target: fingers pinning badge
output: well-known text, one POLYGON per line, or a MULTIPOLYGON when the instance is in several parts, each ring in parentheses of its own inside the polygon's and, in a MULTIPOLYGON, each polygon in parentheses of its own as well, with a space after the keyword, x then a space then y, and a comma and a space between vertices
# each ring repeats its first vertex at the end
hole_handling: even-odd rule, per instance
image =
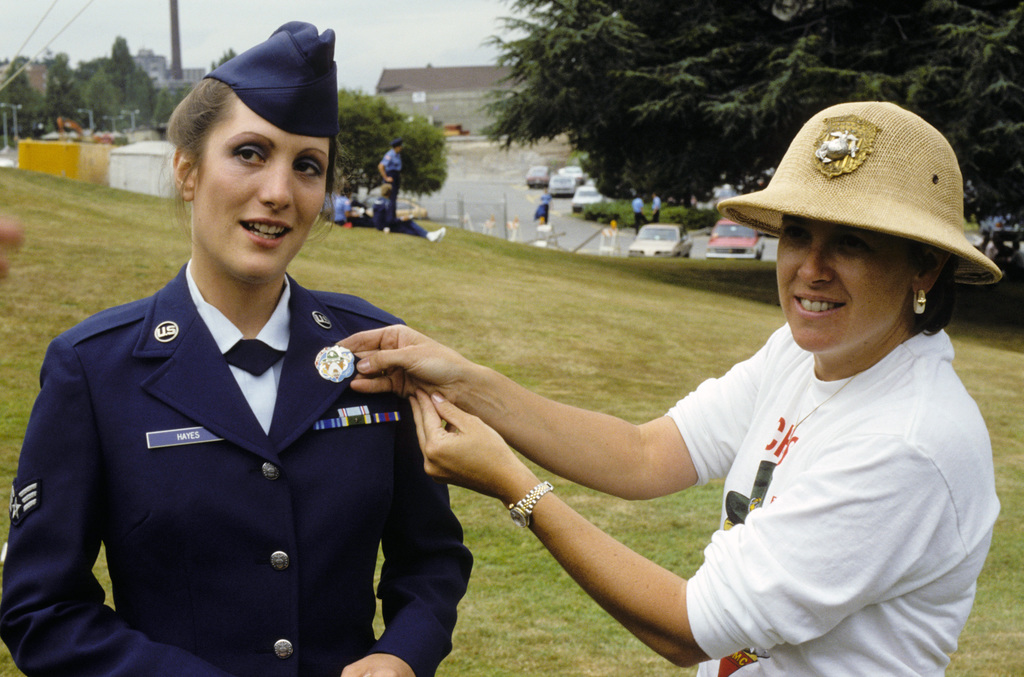
POLYGON ((315 362, 318 372, 323 379, 337 383, 353 375, 355 368, 355 357, 350 350, 334 345, 323 348, 317 355, 315 362))

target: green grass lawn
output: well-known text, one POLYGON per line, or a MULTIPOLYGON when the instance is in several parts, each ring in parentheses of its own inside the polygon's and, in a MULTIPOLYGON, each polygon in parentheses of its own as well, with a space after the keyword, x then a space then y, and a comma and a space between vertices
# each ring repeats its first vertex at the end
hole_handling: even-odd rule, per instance
MULTIPOLYGON (((311 239, 290 270, 304 286, 357 294, 401 317, 411 325, 548 396, 641 422, 658 416, 697 385, 753 353, 783 321, 776 299, 772 263, 692 260, 646 261, 567 254, 454 230, 439 245, 408 236, 336 228, 311 239)), ((18 170, 0 169, 0 212, 18 217, 27 228, 25 245, 14 256, 11 276, 0 284, 0 481, 8 484, 15 473, 21 439, 38 385, 38 372, 47 343, 60 332, 100 309, 152 294, 164 285, 188 258, 188 240, 168 201, 18 170)), ((643 647, 578 590, 529 533, 514 528, 499 503, 455 488, 451 496, 477 563, 461 612, 453 652, 438 672, 445 677, 491 677, 541 673, 566 676, 686 674, 643 647)), ((990 289, 963 288, 960 313, 949 330, 957 350, 956 368, 986 417, 992 437, 1002 511, 973 611, 948 675, 1021 675, 1020 647, 1024 646, 1024 399, 1024 285, 1002 284, 990 289)), ((624 502, 553 479, 557 491, 586 517, 639 552, 686 577, 695 570, 718 519, 720 484, 649 502, 624 502)), ((0 647, 0 677, 20 674, 0 647)), ((0 539, 6 540, 7 520, 2 520, 0 539)), ((96 573, 107 579, 102 561, 96 573)))

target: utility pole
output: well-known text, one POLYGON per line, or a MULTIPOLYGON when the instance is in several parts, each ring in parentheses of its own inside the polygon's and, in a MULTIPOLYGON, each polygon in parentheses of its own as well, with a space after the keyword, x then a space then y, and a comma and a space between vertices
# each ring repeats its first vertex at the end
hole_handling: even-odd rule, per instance
POLYGON ((93 111, 89 109, 79 108, 75 112, 82 113, 87 113, 89 121, 89 129, 91 133, 96 131, 94 124, 93 111))
POLYGON ((135 131, 135 115, 139 114, 140 110, 136 109, 131 111, 127 110, 122 110, 121 115, 122 117, 126 115, 130 116, 130 127, 129 131, 135 131))
MULTIPOLYGON (((13 135, 16 142, 18 141, 19 137, 18 121, 17 116, 17 111, 22 108, 22 104, 0 103, 0 108, 11 108, 13 112, 13 135)), ((6 145, 6 132, 5 134, 5 147, 6 145)))

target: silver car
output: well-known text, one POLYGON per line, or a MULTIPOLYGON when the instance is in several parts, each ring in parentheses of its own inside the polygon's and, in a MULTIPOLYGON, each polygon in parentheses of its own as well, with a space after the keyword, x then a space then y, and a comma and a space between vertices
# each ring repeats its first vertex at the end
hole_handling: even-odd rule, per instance
POLYGON ((577 186, 575 178, 571 176, 557 174, 549 178, 548 190, 552 197, 572 197, 576 190, 577 186))
POLYGON ((692 248, 693 242, 688 233, 679 226, 670 224, 650 224, 642 227, 634 240, 631 244, 628 251, 628 256, 673 257, 689 257, 692 248))

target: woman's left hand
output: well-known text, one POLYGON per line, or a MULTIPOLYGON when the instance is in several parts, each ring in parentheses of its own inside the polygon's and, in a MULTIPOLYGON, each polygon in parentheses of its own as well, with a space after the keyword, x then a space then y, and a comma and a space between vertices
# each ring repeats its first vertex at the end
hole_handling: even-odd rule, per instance
POLYGON ((413 670, 405 661, 391 654, 381 653, 377 653, 369 655, 358 661, 347 666, 339 677, 415 677, 413 670))
POLYGON ((460 409, 438 393, 431 395, 419 390, 411 400, 420 446, 425 458, 425 469, 430 476, 445 483, 458 485, 501 500, 506 504, 519 499, 538 483, 537 477, 513 452, 498 433, 477 417, 460 409))

